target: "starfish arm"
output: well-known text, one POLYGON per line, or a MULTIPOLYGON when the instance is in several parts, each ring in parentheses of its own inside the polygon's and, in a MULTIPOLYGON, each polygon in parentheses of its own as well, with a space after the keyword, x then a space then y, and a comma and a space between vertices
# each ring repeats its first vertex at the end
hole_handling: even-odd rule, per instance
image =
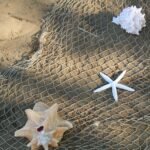
POLYGON ((113 80, 109 77, 103 73, 101 71, 100 74, 103 78, 103 79, 109 83, 113 82, 113 80))
POLYGON ((126 70, 124 71, 119 75, 115 81, 117 83, 123 78, 126 72, 126 70))
POLYGON ((94 92, 94 93, 103 91, 111 87, 111 84, 108 84, 103 86, 99 88, 98 88, 92 92, 94 92))
POLYGON ((116 86, 116 84, 112 84, 112 93, 114 98, 117 103, 118 101, 118 96, 116 86))
POLYGON ((124 89, 124 90, 131 91, 131 92, 136 91, 134 89, 122 84, 117 84, 117 88, 124 89))

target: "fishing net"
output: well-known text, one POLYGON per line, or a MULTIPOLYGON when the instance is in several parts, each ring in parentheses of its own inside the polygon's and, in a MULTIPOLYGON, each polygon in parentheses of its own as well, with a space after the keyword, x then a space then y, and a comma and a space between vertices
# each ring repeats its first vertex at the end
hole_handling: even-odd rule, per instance
POLYGON ((39 48, 30 60, 22 61, 12 67, 1 70, 0 81, 0 150, 27 150, 26 144, 29 143, 27 139, 14 137, 14 132, 22 127, 25 123, 27 119, 24 110, 28 108, 32 108, 36 102, 41 101, 50 106, 55 103, 59 103, 59 114, 73 123, 74 128, 65 133, 65 135, 59 145, 58 150, 108 150, 139 149, 146 150, 150 149, 150 72, 149 66, 150 50, 150 0, 62 0, 58 0, 56 5, 49 12, 44 21, 39 39, 39 48), (118 26, 112 23, 112 17, 118 14, 124 7, 134 5, 143 8, 143 11, 146 15, 147 26, 142 31, 139 36, 128 34, 118 26), (98 93, 93 93, 94 89, 106 84, 99 75, 100 71, 115 79, 119 73, 124 70, 128 70, 121 82, 135 89, 135 92, 129 92, 118 89, 119 100, 116 104, 111 96, 111 89, 98 93))

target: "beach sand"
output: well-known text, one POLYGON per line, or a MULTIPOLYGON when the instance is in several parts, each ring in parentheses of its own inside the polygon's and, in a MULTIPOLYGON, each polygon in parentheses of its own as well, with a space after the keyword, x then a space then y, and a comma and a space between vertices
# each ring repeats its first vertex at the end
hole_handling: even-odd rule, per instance
POLYGON ((4 1, 0 1, 0 68, 7 67, 8 67, 15 63, 19 60, 23 59, 25 57, 29 57, 29 55, 38 49, 38 40, 36 37, 36 33, 38 33, 40 29, 42 22, 42 18, 46 15, 48 10, 52 7, 55 2, 55 0, 6 0, 4 1))

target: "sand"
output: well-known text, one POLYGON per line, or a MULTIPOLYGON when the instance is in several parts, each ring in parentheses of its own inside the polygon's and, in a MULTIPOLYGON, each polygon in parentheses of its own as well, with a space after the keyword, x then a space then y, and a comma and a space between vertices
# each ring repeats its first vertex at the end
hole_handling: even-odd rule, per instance
POLYGON ((48 10, 52 7, 55 2, 55 0, 7 0, 3 1, 1 0, 0 3, 0 68, 7 67, 8 67, 17 62, 17 61, 30 56, 28 55, 32 53, 38 49, 38 40, 36 36, 36 33, 38 33, 42 24, 42 18, 46 15, 48 10))

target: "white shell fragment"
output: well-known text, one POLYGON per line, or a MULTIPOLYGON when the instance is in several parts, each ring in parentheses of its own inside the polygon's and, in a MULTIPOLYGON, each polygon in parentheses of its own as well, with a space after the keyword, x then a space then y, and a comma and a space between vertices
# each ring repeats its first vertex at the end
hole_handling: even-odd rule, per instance
POLYGON ((58 104, 56 104, 52 105, 49 109, 48 105, 45 104, 41 102, 37 102, 39 103, 36 103, 33 109, 34 110, 28 109, 26 109, 25 112, 27 116, 28 119, 24 127, 19 130, 16 131, 15 134, 16 137, 26 137, 31 142, 26 146, 31 147, 31 150, 37 149, 39 146, 43 146, 44 150, 48 150, 49 145, 50 146, 54 147, 58 147, 58 143, 59 143, 63 136, 64 132, 72 128, 73 126, 71 123, 71 122, 61 119, 58 114, 58 104))
POLYGON ((142 28, 146 26, 145 14, 142 14, 141 12, 142 8, 138 8, 135 6, 130 6, 132 7, 128 7, 124 9, 123 10, 119 15, 120 16, 114 17, 113 18, 112 22, 118 25, 121 25, 121 28, 126 30, 127 34, 128 33, 139 35, 139 33, 142 29, 142 28))
POLYGON ((96 127, 98 127, 100 123, 101 122, 98 121, 94 122, 93 126, 94 125, 96 127))

